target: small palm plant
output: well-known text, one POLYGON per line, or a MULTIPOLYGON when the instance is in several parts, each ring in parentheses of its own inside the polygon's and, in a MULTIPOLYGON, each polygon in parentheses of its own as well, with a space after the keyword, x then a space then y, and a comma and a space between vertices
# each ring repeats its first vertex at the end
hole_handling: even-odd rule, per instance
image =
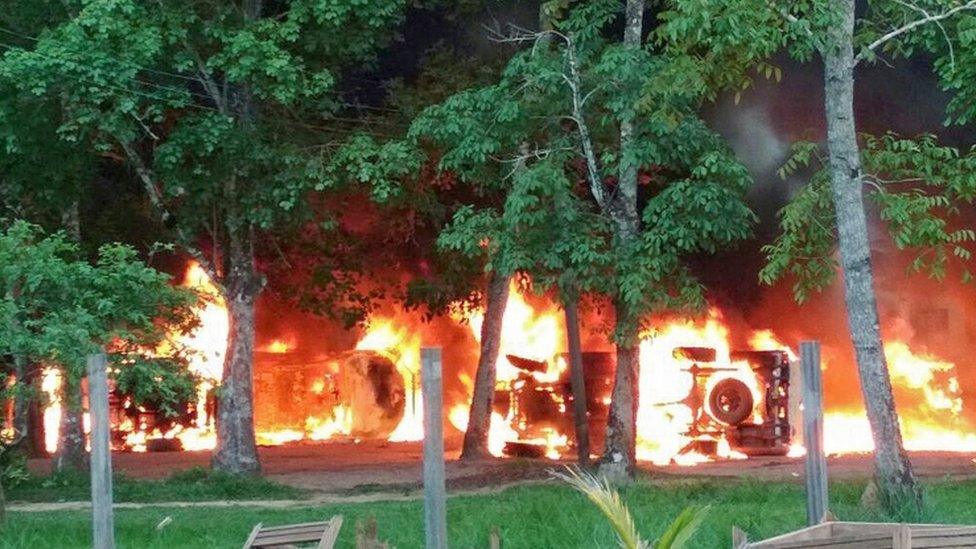
POLYGON ((584 494, 603 514, 610 522, 616 533, 621 547, 625 549, 681 549, 689 547, 688 543, 700 526, 709 507, 690 506, 683 510, 659 539, 652 543, 641 539, 629 509, 623 502, 618 492, 612 488, 607 481, 574 467, 567 467, 565 472, 553 472, 552 475, 565 481, 584 494))

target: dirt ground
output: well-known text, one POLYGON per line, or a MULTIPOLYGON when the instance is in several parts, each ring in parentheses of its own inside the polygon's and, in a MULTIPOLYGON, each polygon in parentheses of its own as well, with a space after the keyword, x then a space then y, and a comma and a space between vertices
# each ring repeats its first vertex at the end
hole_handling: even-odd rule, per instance
MULTIPOLYGON (((264 475, 278 482, 310 490, 319 495, 409 494, 421 488, 421 443, 329 441, 325 442, 259 448, 264 475)), ((457 460, 458 450, 450 445, 446 454, 448 489, 468 490, 549 478, 548 470, 562 466, 560 462, 524 459, 499 459, 476 463, 464 463, 457 460)), ((769 480, 786 480, 803 477, 803 458, 760 457, 745 460, 719 461, 689 466, 670 465, 662 467, 645 464, 640 466, 653 477, 662 480, 693 477, 745 477, 769 480)), ((113 455, 113 468, 132 477, 159 478, 180 470, 209 465, 210 452, 169 452, 165 453, 117 453, 113 455)), ((911 454, 917 475, 924 477, 976 478, 976 454, 926 452, 911 454)), ((869 455, 849 455, 828 459, 830 478, 865 478, 871 475, 872 465, 869 455)), ((28 463, 33 471, 42 473, 50 470, 50 459, 36 459, 28 463)))

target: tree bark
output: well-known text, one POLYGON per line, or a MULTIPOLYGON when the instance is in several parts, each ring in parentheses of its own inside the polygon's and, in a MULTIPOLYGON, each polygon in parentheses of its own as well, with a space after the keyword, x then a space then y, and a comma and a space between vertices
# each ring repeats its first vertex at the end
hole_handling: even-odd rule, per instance
POLYGON ((875 445, 875 474, 881 501, 887 511, 897 513, 910 512, 915 513, 921 509, 921 494, 915 482, 911 464, 905 452, 881 336, 873 279, 868 231, 862 193, 860 150, 857 142, 853 103, 854 97, 854 68, 853 33, 855 17, 855 0, 832 0, 834 13, 840 15, 840 23, 830 29, 828 42, 824 52, 825 74, 825 102, 827 121, 829 162, 845 288, 845 298, 850 332, 855 351, 863 395, 875 445))
POLYGON ((588 469, 590 464, 590 440, 587 409, 587 402, 580 335, 580 328, 578 316, 578 302, 576 296, 566 298, 564 303, 568 350, 571 387, 573 399, 573 409, 578 461, 579 466, 583 469, 588 469))
MULTIPOLYGON (((621 295, 616 299, 616 315, 617 360, 612 400, 609 412, 604 454, 601 459, 599 470, 602 475, 616 482, 624 482, 633 476, 636 464, 636 451, 637 369, 639 365, 638 354, 637 317, 621 295)), ((640 232, 637 199, 638 166, 630 161, 630 151, 634 145, 634 121, 636 113, 632 110, 624 115, 620 123, 619 152, 618 156, 621 160, 618 173, 617 191, 609 206, 615 229, 615 244, 618 248, 626 250, 634 246, 640 232)), ((644 0, 627 0, 623 43, 626 48, 641 48, 644 0)))
POLYGON ((20 386, 20 390, 15 393, 13 407, 13 427, 16 434, 26 436, 30 433, 29 401, 26 389, 29 386, 30 380, 27 373, 28 370, 26 357, 22 355, 13 356, 14 373, 16 384, 20 386))
MULTIPOLYGON (((88 458, 83 424, 82 385, 81 381, 84 377, 83 373, 73 374, 71 368, 66 365, 61 368, 62 379, 61 390, 61 415, 59 423, 58 449, 55 455, 54 466, 57 471, 72 470, 85 470, 88 466, 88 458)), ((81 244, 80 209, 79 201, 75 200, 62 214, 62 223, 69 237, 76 243, 81 244)), ((84 371, 83 366, 80 371, 84 371)))
POLYGON ((485 313, 481 329, 481 340, 479 361, 476 373, 468 423, 464 438, 461 459, 482 459, 490 456, 488 442, 496 376, 496 366, 501 347, 502 323, 509 295, 509 277, 492 271, 489 277, 485 313))
POLYGON ((17 433, 23 437, 23 444, 29 457, 47 457, 44 438, 43 413, 39 404, 39 395, 43 394, 40 387, 40 378, 37 366, 29 361, 22 355, 14 356, 15 375, 20 388, 15 395, 14 404, 14 427, 17 433))
POLYGON ((83 471, 88 467, 88 459, 83 428, 82 390, 80 378, 75 378, 67 372, 65 367, 62 371, 62 384, 60 389, 61 409, 58 442, 58 447, 54 457, 54 469, 59 472, 68 470, 83 471))
POLYGON ((241 235, 233 234, 230 239, 230 246, 226 255, 225 296, 229 318, 229 332, 228 345, 218 397, 217 416, 217 443, 212 461, 213 469, 240 474, 256 474, 260 472, 254 429, 253 408, 253 358, 255 334, 255 303, 263 287, 263 277, 255 270, 253 249, 249 239, 242 239, 241 235))
POLYGON ((637 384, 639 361, 639 347, 637 343, 636 329, 626 324, 627 320, 619 319, 624 308, 618 306, 618 325, 626 331, 622 334, 618 331, 618 340, 616 348, 616 369, 606 432, 604 452, 599 465, 599 473, 615 483, 625 482, 634 476, 636 464, 636 419, 638 396, 637 384))
MULTIPOLYGON (((239 182, 234 175, 225 182, 223 190, 227 207, 225 223, 226 241, 222 282, 229 315, 229 331, 228 346, 217 403, 217 442, 212 461, 213 469, 238 474, 256 474, 260 472, 254 429, 253 400, 253 358, 255 335, 255 305, 264 285, 264 278, 256 269, 254 247, 255 241, 253 225, 241 211, 239 182)), ((239 130, 245 132, 252 132, 257 113, 252 91, 248 85, 232 85, 231 105, 239 130)), ((244 0, 243 11, 246 21, 260 20, 263 5, 262 0, 244 0)))
POLYGON ((44 421, 44 409, 41 402, 43 393, 41 385, 43 380, 39 366, 35 364, 30 367, 31 384, 33 388, 31 397, 28 403, 27 445, 29 456, 37 458, 49 457, 46 445, 46 431, 44 421))

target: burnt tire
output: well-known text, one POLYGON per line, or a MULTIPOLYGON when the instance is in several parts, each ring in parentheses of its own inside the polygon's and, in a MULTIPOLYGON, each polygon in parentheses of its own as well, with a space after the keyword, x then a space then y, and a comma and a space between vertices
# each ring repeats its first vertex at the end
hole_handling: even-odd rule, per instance
POLYGON ((738 379, 729 378, 720 381, 712 388, 708 396, 709 410, 711 414, 717 421, 729 425, 737 425, 743 422, 751 416, 754 405, 754 400, 751 392, 747 385, 738 379))

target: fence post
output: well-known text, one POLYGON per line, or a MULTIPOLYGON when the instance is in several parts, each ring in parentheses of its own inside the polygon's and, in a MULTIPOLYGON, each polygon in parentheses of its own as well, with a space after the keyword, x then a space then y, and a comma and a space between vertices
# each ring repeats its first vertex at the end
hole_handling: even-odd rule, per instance
POLYGON ((440 348, 421 348, 422 376, 421 384, 423 397, 424 419, 423 477, 425 500, 425 527, 426 549, 447 549, 445 472, 442 415, 442 352, 440 348))
POLYGON ((806 450, 805 467, 806 501, 807 519, 808 525, 816 525, 824 521, 828 507, 828 494, 827 469, 823 443, 823 415, 822 400, 823 396, 821 375, 820 342, 801 342, 801 364, 803 376, 803 437, 806 450))
POLYGON ((88 395, 91 425, 90 439, 91 445, 90 471, 91 476, 93 549, 114 549, 114 527, 112 503, 112 483, 107 366, 107 359, 104 353, 89 355, 87 362, 88 384, 88 395))

